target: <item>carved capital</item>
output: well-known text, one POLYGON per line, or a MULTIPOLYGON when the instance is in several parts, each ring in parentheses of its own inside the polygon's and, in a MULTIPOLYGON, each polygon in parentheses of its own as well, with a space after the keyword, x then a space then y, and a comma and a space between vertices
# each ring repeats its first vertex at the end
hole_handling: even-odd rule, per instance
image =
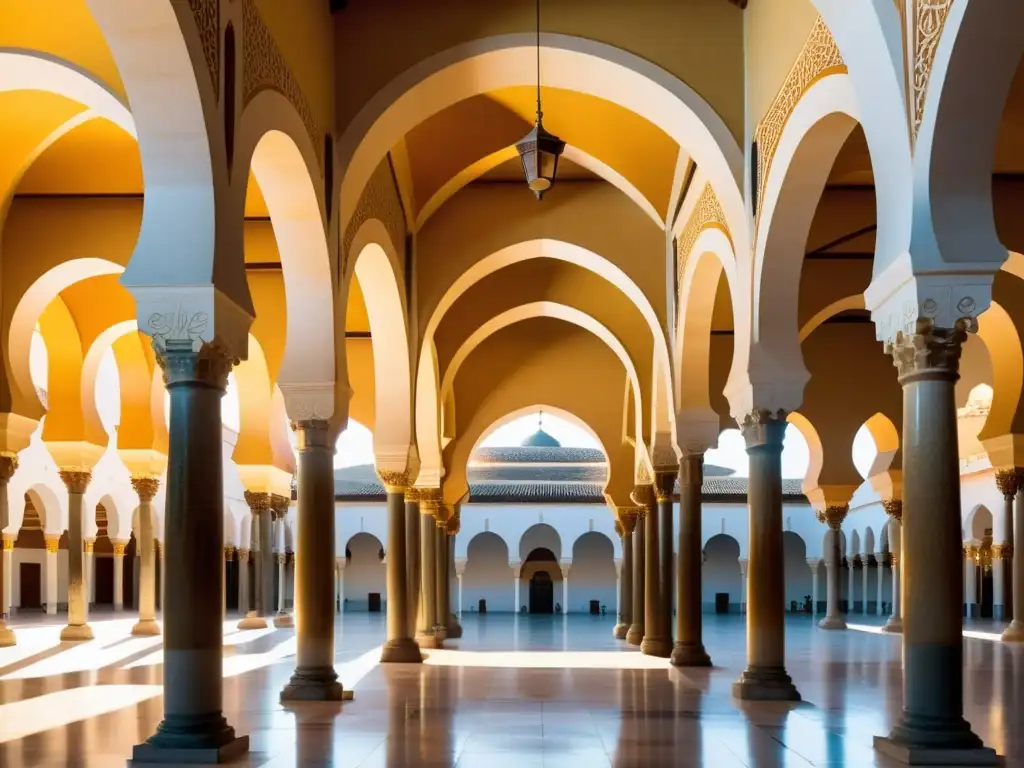
POLYGON ((998 470, 995 474, 995 480, 998 489, 1005 499, 1010 500, 1016 495, 1018 489, 1020 477, 1020 468, 998 470))
POLYGON ((235 548, 231 546, 224 546, 224 558, 226 562, 231 562, 234 558, 235 548))
POLYGON ((15 547, 16 538, 9 538, 5 536, 3 539, 3 551, 13 551, 15 547))
MULTIPOLYGON (((198 346, 191 340, 168 338, 158 344, 158 337, 154 335, 154 346, 158 363, 163 371, 165 384, 169 388, 182 384, 200 384, 226 391, 228 376, 233 367, 239 363, 239 359, 230 353, 224 344, 216 340, 198 346)), ((155 327, 152 318, 150 322, 151 327, 155 327)))
POLYGON ((635 529, 639 515, 639 510, 635 507, 618 507, 616 511, 618 516, 618 523, 621 527, 622 532, 620 535, 624 537, 633 533, 635 529))
POLYGON ((402 494, 410 484, 410 481, 407 472, 383 469, 378 469, 377 473, 388 494, 402 494))
POLYGON ((637 484, 634 488, 630 495, 632 500, 641 507, 647 508, 655 503, 655 495, 654 486, 649 484, 637 484))
POLYGON ((84 494, 91 479, 91 472, 79 469, 63 469, 58 473, 61 479, 70 493, 84 494))
POLYGON ((280 552, 275 554, 275 560, 278 565, 285 565, 287 561, 287 552, 280 552))
POLYGON ((617 520, 615 520, 613 526, 615 532, 617 536, 621 539, 624 535, 624 530, 621 523, 617 520))
POLYGON ((420 490, 414 486, 410 486, 405 488, 404 494, 406 503, 420 503, 420 490))
POLYGON ((4 452, 0 454, 0 484, 6 484, 13 476, 19 465, 17 454, 12 452, 4 452))
POLYGON ((143 503, 152 501, 159 489, 160 480, 154 477, 132 476, 131 483, 133 488, 143 503))
POLYGON ((434 514, 436 526, 439 529, 447 531, 447 524, 451 514, 451 509, 440 501, 435 503, 434 514))
POLYGON ((758 448, 766 448, 781 452, 786 425, 786 414, 785 410, 772 411, 765 409, 755 409, 744 416, 740 424, 741 432, 744 438, 747 449, 758 448))
POLYGON ((127 542, 119 541, 114 541, 113 544, 113 555, 116 557, 123 557, 126 552, 127 542))
POLYGON ((958 376, 958 367, 963 345, 969 332, 976 332, 978 327, 977 320, 971 316, 956 320, 953 328, 936 327, 930 318, 918 318, 916 325, 916 332, 910 336, 899 331, 887 350, 892 354, 901 384, 925 378, 930 379, 940 378, 955 381, 958 376))
POLYGON ((59 537, 45 536, 45 546, 46 552, 52 554, 58 552, 59 548, 59 537))
POLYGON ((1012 558, 1013 548, 1011 544, 1004 543, 1002 544, 994 544, 991 548, 991 555, 993 560, 999 559, 1004 560, 1008 560, 1012 558))
POLYGON ((420 512, 424 515, 434 515, 441 501, 441 492, 439 488, 421 488, 419 492, 420 500, 420 512))
POLYGON ((849 504, 842 505, 829 505, 823 510, 816 511, 816 517, 818 521, 826 524, 833 531, 839 531, 845 518, 849 511, 849 504))
POLYGON ((678 469, 674 467, 672 468, 660 468, 656 470, 654 482, 654 492, 657 502, 664 502, 672 500, 678 469))
POLYGON ((243 563, 248 561, 250 554, 250 550, 246 548, 238 548, 237 551, 239 561, 243 563))
POLYGON ((883 508, 888 516, 900 523, 902 519, 902 499, 891 498, 882 501, 883 508))
POLYGON ((244 496, 245 500, 251 511, 254 515, 258 515, 271 509, 271 495, 266 492, 261 492, 245 491, 244 496))
POLYGON ((83 543, 84 545, 84 552, 88 554, 94 553, 95 539, 85 539, 83 543))
POLYGON ((335 448, 331 441, 329 422, 322 419, 312 419, 308 420, 291 421, 291 426, 296 435, 299 452, 314 451, 330 451, 333 455, 335 448))
POLYGON ((284 519, 287 515, 290 504, 290 499, 284 495, 276 494, 271 494, 270 501, 270 507, 273 511, 278 519, 284 519))
POLYGON ((446 532, 448 536, 456 536, 461 530, 461 521, 459 515, 452 515, 448 520, 446 526, 446 532))

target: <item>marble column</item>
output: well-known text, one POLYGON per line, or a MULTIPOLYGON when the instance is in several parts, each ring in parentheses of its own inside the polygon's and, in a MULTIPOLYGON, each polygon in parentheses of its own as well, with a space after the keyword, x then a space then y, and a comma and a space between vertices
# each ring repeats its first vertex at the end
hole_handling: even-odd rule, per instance
POLYGON ((224 513, 221 401, 234 360, 219 345, 205 344, 197 351, 192 340, 154 340, 170 399, 166 510, 163 540, 166 556, 163 561, 164 593, 163 614, 165 618, 163 644, 164 718, 151 738, 134 748, 133 760, 139 763, 168 763, 227 762, 248 751, 248 736, 238 737, 223 716, 223 627, 219 586, 223 573, 224 513))
POLYGON ((95 603, 95 553, 94 549, 95 545, 95 538, 86 538, 84 541, 84 583, 86 596, 86 620, 88 619, 88 615, 95 603))
POLYGON ((417 618, 419 607, 421 579, 420 556, 421 556, 420 529, 419 491, 414 487, 408 487, 405 492, 405 524, 406 546, 406 574, 408 594, 408 625, 411 637, 415 637, 417 626, 417 618))
POLYGON ((124 607, 124 591, 123 587, 124 559, 126 549, 128 542, 124 541, 113 541, 113 599, 115 612, 123 611, 124 607))
MULTIPOLYGON (((841 525, 847 514, 849 509, 847 504, 830 504, 824 510, 815 512, 818 519, 829 527, 828 544, 826 555, 827 601, 826 616, 819 623, 820 628, 830 630, 846 629, 847 625, 842 615, 840 606, 841 568, 841 525)), ((851 580, 851 596, 853 591, 853 581, 851 580)))
POLYGON ((808 558, 807 561, 811 571, 812 581, 812 590, 811 597, 812 609, 811 613, 812 617, 816 616, 818 611, 817 607, 819 592, 819 567, 821 562, 821 558, 808 558))
POLYGON ((405 492, 410 483, 405 472, 379 470, 378 473, 386 489, 387 530, 386 586, 387 596, 386 618, 387 630, 386 641, 382 648, 381 663, 419 663, 423 660, 419 648, 412 638, 412 632, 409 623, 409 584, 406 570, 408 565, 406 527, 405 492))
POLYGON ((646 507, 638 505, 635 510, 636 525, 632 535, 633 563, 631 623, 626 635, 626 642, 631 645, 638 646, 642 643, 645 633, 646 607, 645 602, 646 588, 645 584, 646 570, 645 555, 646 547, 644 538, 645 530, 646 507))
POLYGON ((85 582, 85 556, 83 535, 84 495, 91 479, 91 473, 83 470, 63 469, 59 474, 68 491, 69 497, 68 556, 68 622, 60 636, 61 641, 83 641, 93 639, 93 632, 87 621, 87 586, 85 582))
POLYGON ((1006 598, 1011 574, 1010 570, 1005 567, 1005 561, 1012 557, 1012 550, 1014 519, 1014 502, 1019 489, 1019 477, 1017 468, 1011 468, 996 471, 995 476, 997 487, 1004 499, 1002 515, 1003 523, 1003 540, 993 546, 992 560, 993 572, 993 618, 998 621, 1006 620, 1012 612, 1006 598))
POLYGON ((1024 553, 1016 550, 1018 546, 1024 549, 1024 468, 1015 468, 1018 475, 1018 491, 1014 502, 1012 526, 1008 528, 1006 539, 1009 543, 1008 548, 1010 552, 1011 580, 1012 622, 1001 636, 1002 642, 1024 642, 1024 553))
POLYGON ((243 495, 252 515, 251 527, 254 534, 249 552, 254 564, 253 582, 250 586, 250 603, 252 607, 238 624, 239 630, 264 629, 268 627, 267 618, 271 612, 273 553, 270 532, 271 498, 268 492, 255 492, 246 490, 243 495), (269 580, 270 590, 266 589, 269 580))
POLYGON ((741 575, 740 585, 741 589, 740 598, 740 613, 745 615, 747 612, 747 598, 748 572, 749 560, 745 558, 739 558, 737 562, 739 566, 741 575))
POLYGON ((344 556, 336 558, 335 571, 335 580, 336 584, 335 588, 336 610, 339 615, 343 614, 345 601, 344 596, 344 573, 347 562, 347 558, 344 556))
POLYGON ((244 618, 249 613, 251 604, 250 591, 249 587, 250 575, 249 561, 250 551, 245 548, 239 548, 237 552, 239 564, 238 571, 239 575, 238 584, 238 611, 244 618))
POLYGON ((671 655, 672 644, 668 635, 667 620, 661 589, 662 572, 660 565, 661 550, 660 537, 661 516, 659 512, 653 485, 639 485, 634 490, 634 501, 642 504, 646 507, 645 528, 645 633, 641 646, 643 654, 666 658, 671 655))
POLYGON ((993 619, 998 621, 1005 620, 1005 616, 1009 613, 1006 609, 1005 592, 1005 580, 1006 576, 1005 561, 1006 556, 1005 545, 995 544, 992 547, 992 570, 993 592, 993 619))
POLYGON ((335 542, 335 503, 333 458, 336 437, 326 420, 312 419, 293 423, 298 445, 298 462, 294 584, 294 608, 296 632, 296 668, 289 682, 281 692, 281 701, 340 701, 345 693, 335 670, 334 570, 336 561, 335 542))
POLYGON ((156 621, 156 563, 153 500, 159 488, 159 480, 154 477, 133 476, 131 480, 132 486, 139 498, 138 521, 139 528, 136 532, 136 545, 139 556, 139 586, 137 596, 139 618, 131 632, 133 636, 152 636, 159 635, 161 630, 156 621))
POLYGON ((977 599, 977 559, 978 549, 968 543, 963 546, 963 568, 964 580, 963 603, 963 614, 965 618, 971 619, 978 618, 980 614, 977 599))
POLYGON ((876 565, 876 571, 877 583, 876 587, 877 591, 876 598, 876 616, 883 616, 884 588, 884 574, 885 570, 884 565, 884 553, 879 552, 875 557, 876 565))
POLYGON ((747 415, 741 424, 749 458, 749 477, 748 494, 750 543, 747 585, 747 667, 733 686, 733 695, 738 699, 797 701, 800 696, 785 669, 785 648, 784 559, 782 513, 781 454, 786 425, 785 414, 758 410, 747 415))
POLYGON ((13 555, 16 539, 15 537, 5 535, 3 538, 3 590, 2 597, 3 601, 2 612, 10 616, 13 611, 12 605, 13 587, 13 555))
POLYGON ((417 626, 416 641, 420 648, 432 649, 439 647, 435 626, 437 609, 436 602, 437 597, 435 571, 436 550, 435 537, 436 526, 435 515, 440 496, 440 489, 420 489, 420 496, 420 593, 420 599, 417 626))
POLYGON ((233 559, 235 548, 229 545, 224 548, 224 569, 222 588, 222 614, 226 619, 227 615, 227 596, 228 570, 233 559))
POLYGON ((673 594, 675 582, 674 571, 674 553, 675 547, 673 498, 679 470, 678 465, 659 467, 655 474, 654 488, 658 518, 659 552, 658 560, 659 584, 658 592, 660 597, 663 628, 662 634, 672 650, 674 624, 673 619, 673 594))
POLYGON ((461 620, 463 613, 463 581, 464 573, 467 563, 467 559, 463 558, 457 558, 454 562, 456 577, 458 582, 457 615, 461 620))
POLYGON ((285 546, 285 521, 290 505, 290 498, 284 495, 272 494, 271 499, 271 509, 276 525, 278 535, 273 538, 280 543, 276 558, 278 573, 278 599, 277 612, 273 620, 274 628, 290 628, 294 626, 294 621, 287 609, 287 590, 288 556, 285 546))
POLYGON ((572 563, 572 559, 564 559, 559 562, 560 570, 562 577, 562 609, 563 615, 569 614, 569 579, 572 563))
POLYGON ((636 526, 637 518, 635 508, 618 508, 619 521, 622 528, 622 534, 621 543, 623 555, 622 560, 622 574, 620 582, 620 610, 617 623, 613 631, 613 636, 617 639, 625 639, 632 622, 633 608, 633 577, 634 573, 633 552, 633 534, 636 526))
POLYGON ((434 539, 435 553, 434 564, 435 598, 435 617, 434 624, 438 645, 441 646, 447 637, 447 627, 449 611, 449 589, 447 571, 448 549, 446 528, 450 510, 440 503, 435 512, 435 528, 434 539))
MULTIPOLYGON (((0 562, 0 647, 10 647, 16 645, 17 640, 14 631, 7 626, 7 620, 10 607, 10 585, 11 577, 9 565, 13 546, 13 539, 8 539, 4 536, 2 544, 2 562, 0 562), (8 540, 12 548, 8 549, 8 540)), ((0 456, 0 529, 9 524, 9 518, 8 483, 18 467, 18 459, 16 454, 3 452, 0 456)))
POLYGON ((862 615, 869 615, 868 597, 869 593, 869 561, 870 555, 866 554, 862 557, 861 563, 862 577, 862 615))
POLYGON ((711 660, 704 647, 702 636, 702 515, 703 453, 691 452, 683 455, 679 470, 679 513, 678 564, 676 576, 677 607, 676 618, 676 641, 671 656, 673 666, 696 667, 711 666, 711 660))
POLYGON ((56 615, 58 603, 58 557, 60 536, 48 534, 44 536, 46 554, 45 561, 45 602, 47 615, 56 615))
POLYGON ((463 631, 459 618, 451 608, 451 576, 454 559, 456 537, 460 529, 461 523, 460 513, 457 511, 448 521, 446 541, 448 549, 445 560, 445 601, 447 616, 446 635, 448 639, 458 639, 462 637, 463 631))
POLYGON ((962 558, 959 461, 955 386, 962 343, 967 339, 968 321, 958 321, 954 329, 935 328, 929 320, 919 319, 915 335, 899 335, 891 348, 903 391, 903 473, 902 560, 905 571, 903 582, 903 711, 888 737, 875 737, 875 748, 890 757, 912 764, 998 764, 996 753, 985 747, 963 716, 962 558))
POLYGON ((521 605, 521 574, 522 562, 518 560, 508 562, 513 574, 513 595, 514 593, 513 604, 514 614, 518 616, 521 605))

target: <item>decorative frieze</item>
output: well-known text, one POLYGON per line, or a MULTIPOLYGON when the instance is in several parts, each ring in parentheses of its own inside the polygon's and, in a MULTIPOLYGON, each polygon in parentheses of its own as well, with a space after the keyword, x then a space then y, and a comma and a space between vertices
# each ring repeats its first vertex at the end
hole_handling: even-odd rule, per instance
POLYGON ((219 0, 189 0, 189 6, 196 26, 214 93, 215 98, 219 99, 220 93, 219 84, 221 36, 220 31, 220 8, 219 0))
POLYGON ((376 219, 385 226, 395 248, 401 251, 404 247, 406 231, 405 226, 405 217, 396 183, 387 160, 383 160, 378 166, 368 181, 361 195, 358 205, 346 227, 345 234, 342 245, 342 277, 347 276, 349 271, 358 255, 350 252, 356 234, 366 221, 376 219))
POLYGON ((732 243, 732 239, 722 207, 710 183, 704 185, 704 187, 677 241, 677 284, 681 290, 686 263, 697 240, 702 232, 707 229, 714 228, 720 229, 732 243))
POLYGON ((914 0, 911 19, 912 61, 912 68, 908 78, 912 95, 911 108, 911 121, 912 137, 916 139, 923 117, 930 78, 939 41, 953 0, 914 0))

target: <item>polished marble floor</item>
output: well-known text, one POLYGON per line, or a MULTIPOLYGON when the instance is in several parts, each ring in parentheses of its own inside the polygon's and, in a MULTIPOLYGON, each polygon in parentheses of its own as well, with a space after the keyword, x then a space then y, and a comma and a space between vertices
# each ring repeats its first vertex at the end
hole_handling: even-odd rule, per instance
MULTIPOLYGON (((377 664, 385 624, 381 615, 347 614, 338 623, 337 671, 356 699, 343 705, 305 704, 283 709, 277 695, 293 669, 293 630, 235 631, 233 621, 225 623, 225 711, 237 731, 251 735, 252 752, 243 764, 253 766, 340 766, 366 768, 559 766, 563 768, 733 766, 889 766, 871 751, 872 735, 886 732, 900 710, 900 638, 879 633, 869 621, 843 633, 818 630, 807 617, 792 617, 787 626, 789 669, 806 702, 799 705, 737 704, 729 690, 744 665, 743 617, 707 617, 705 637, 716 668, 681 672, 611 639, 611 618, 466 616, 464 637, 419 666, 377 664)), ((75 646, 59 643, 60 622, 16 623, 20 645, 0 651, 0 767, 57 766, 123 766, 134 744, 150 735, 161 717, 160 640, 130 638, 131 617, 94 617, 95 641, 75 646)), ((966 712, 978 733, 1013 766, 1024 765, 1024 649, 995 643, 998 627, 978 623, 966 638, 966 712)))

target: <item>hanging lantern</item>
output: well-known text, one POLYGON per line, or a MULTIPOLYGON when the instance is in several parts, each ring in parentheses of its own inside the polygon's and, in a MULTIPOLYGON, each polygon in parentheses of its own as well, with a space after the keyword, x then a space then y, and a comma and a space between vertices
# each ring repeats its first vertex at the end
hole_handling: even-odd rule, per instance
POLYGON ((532 130, 515 145, 520 157, 528 186, 540 201, 545 192, 553 186, 557 172, 558 161, 565 147, 565 142, 545 129, 542 122, 540 59, 540 0, 537 0, 536 6, 537 102, 536 122, 532 130))

